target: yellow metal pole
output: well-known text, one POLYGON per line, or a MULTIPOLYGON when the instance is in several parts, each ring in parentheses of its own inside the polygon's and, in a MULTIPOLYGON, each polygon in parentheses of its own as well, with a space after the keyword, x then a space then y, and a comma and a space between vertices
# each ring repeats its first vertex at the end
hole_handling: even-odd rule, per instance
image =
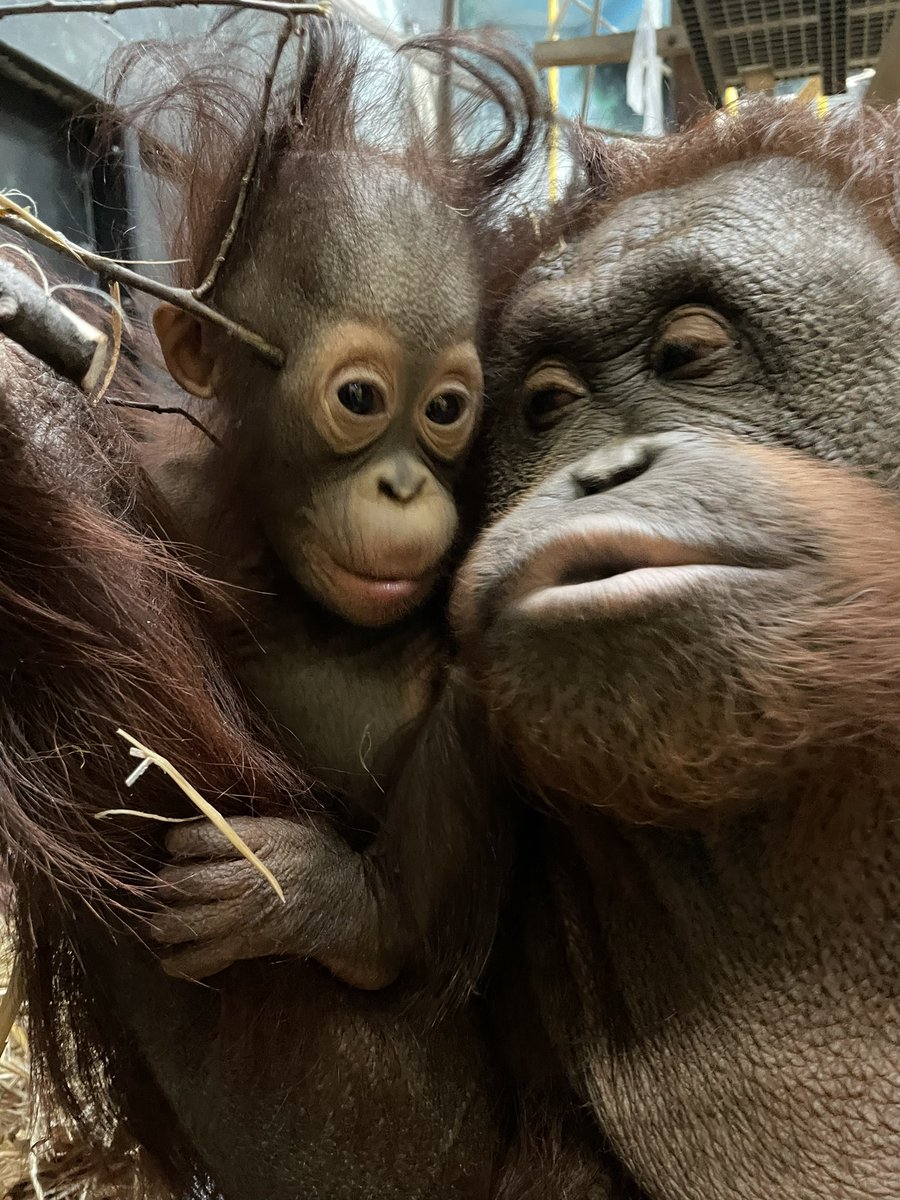
POLYGON ((725 88, 723 98, 725 111, 730 115, 734 115, 737 107, 738 97, 738 93, 737 88, 730 86, 725 88))
MULTIPOLYGON (((548 93, 552 119, 549 154, 549 195, 551 203, 557 198, 558 188, 558 153, 559 131, 556 123, 559 101, 559 68, 551 67, 548 71, 548 93)), ((552 41, 560 39, 556 24, 559 14, 559 0, 548 0, 548 27, 552 41)))

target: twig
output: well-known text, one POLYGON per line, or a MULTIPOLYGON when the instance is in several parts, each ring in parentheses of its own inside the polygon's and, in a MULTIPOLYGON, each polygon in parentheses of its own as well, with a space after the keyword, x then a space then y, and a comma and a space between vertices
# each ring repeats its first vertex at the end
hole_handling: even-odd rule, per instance
POLYGON ((178 415, 182 417, 195 427, 217 446, 221 445, 220 440, 193 414, 181 407, 161 405, 148 402, 136 401, 112 397, 107 397, 106 402, 114 406, 138 410, 143 410, 162 415, 178 415))
POLYGON ((301 104, 302 86, 301 82, 304 77, 305 60, 308 50, 305 27, 301 25, 295 25, 297 36, 297 60, 294 75, 297 82, 291 102, 290 111, 290 119, 292 123, 302 128, 304 124, 304 117, 301 104))
POLYGON ((56 300, 38 282, 6 262, 0 261, 0 332, 13 340, 62 375, 87 391, 96 386, 102 367, 107 344, 107 336, 56 300))
POLYGON ((203 299, 212 289, 238 232, 257 167, 265 135, 265 129, 274 82, 284 49, 295 27, 293 19, 285 21, 277 42, 272 60, 265 77, 260 101, 259 131, 241 177, 239 189, 231 219, 209 271, 201 283, 191 290, 196 299, 203 299))
POLYGON ((99 388, 91 397, 92 402, 96 404, 105 397, 111 385, 119 364, 122 346, 123 332, 123 324, 121 304, 121 296, 119 284, 114 281, 109 281, 109 291, 112 302, 112 322, 113 344, 111 354, 103 380, 99 388))
POLYGON ((23 1001, 23 995, 21 971, 17 957, 13 962, 5 993, 0 1000, 0 1054, 4 1050, 17 1017, 23 1001))
POLYGON ((74 245, 59 235, 52 237, 18 217, 0 211, 0 220, 24 237, 67 254, 98 274, 128 287, 145 292, 201 319, 218 326, 251 348, 273 367, 279 368, 284 365, 285 357, 283 352, 260 336, 197 299, 188 289, 170 286, 142 275, 103 256, 74 245))
POLYGON ((126 786, 131 786, 136 780, 151 764, 156 766, 175 782, 185 795, 211 822, 247 861, 258 870, 283 902, 285 898, 282 888, 272 873, 246 844, 213 805, 208 802, 167 759, 153 751, 122 729, 118 729, 117 733, 132 745, 129 754, 142 760, 140 764, 126 781, 126 786))
POLYGON ((0 4, 0 18, 16 15, 44 15, 84 11, 111 14, 121 11, 152 8, 207 7, 211 6, 241 8, 270 13, 291 19, 304 15, 327 16, 331 10, 328 2, 316 3, 292 3, 279 0, 29 0, 25 3, 0 4))

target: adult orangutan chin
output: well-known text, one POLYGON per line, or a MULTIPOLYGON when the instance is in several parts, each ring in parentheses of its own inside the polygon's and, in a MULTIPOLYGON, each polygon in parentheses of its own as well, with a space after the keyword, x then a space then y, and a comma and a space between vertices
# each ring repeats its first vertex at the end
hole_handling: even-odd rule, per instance
MULTIPOLYGON (((867 111, 847 122, 821 121, 793 105, 750 109, 657 144, 591 150, 606 199, 587 214, 583 204, 550 252, 522 278, 500 325, 491 387, 496 413, 490 464, 496 522, 476 545, 457 590, 455 614, 470 669, 524 781, 555 811, 531 846, 531 872, 514 919, 546 1032, 578 1101, 589 1109, 652 1200, 895 1200, 900 1194, 900 511, 900 272, 897 261, 899 117, 867 111)), ((513 981, 510 1014, 524 1009, 520 976, 513 981)))

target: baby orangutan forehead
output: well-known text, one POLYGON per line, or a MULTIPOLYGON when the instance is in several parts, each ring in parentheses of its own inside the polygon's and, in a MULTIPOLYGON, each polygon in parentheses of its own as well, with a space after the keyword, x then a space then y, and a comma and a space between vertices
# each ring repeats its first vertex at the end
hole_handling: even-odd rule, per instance
POLYGON ((270 340, 283 345, 297 338, 298 321, 320 321, 325 312, 344 318, 387 325, 404 341, 435 348, 473 337, 478 314, 479 284, 471 229, 463 216, 397 167, 357 153, 297 156, 285 166, 266 203, 258 210, 250 244, 235 266, 230 289, 237 315, 270 340))

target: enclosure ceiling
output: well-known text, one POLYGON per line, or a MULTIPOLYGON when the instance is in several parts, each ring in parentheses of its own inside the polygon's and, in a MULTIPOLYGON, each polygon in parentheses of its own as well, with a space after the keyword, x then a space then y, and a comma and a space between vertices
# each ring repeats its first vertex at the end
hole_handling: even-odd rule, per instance
POLYGON ((779 78, 821 75, 826 95, 844 91, 846 74, 875 65, 885 33, 900 5, 900 0, 680 0, 679 7, 705 87, 719 96, 727 85, 741 85, 744 71, 770 69, 779 78))

